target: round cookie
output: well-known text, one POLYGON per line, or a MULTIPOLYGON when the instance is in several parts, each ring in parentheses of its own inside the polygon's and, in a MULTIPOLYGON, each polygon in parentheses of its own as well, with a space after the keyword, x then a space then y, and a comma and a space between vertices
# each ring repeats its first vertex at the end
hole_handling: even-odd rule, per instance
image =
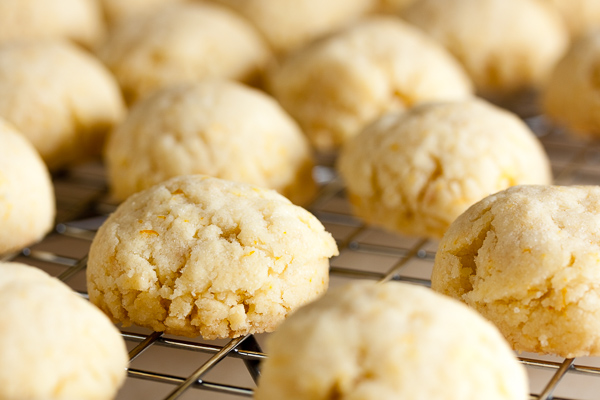
POLYGON ((55 203, 53 186, 47 168, 38 154, 29 141, 0 118, 0 254, 19 250, 38 241, 53 228, 55 214, 55 203))
POLYGON ((419 0, 401 12, 402 17, 423 30, 444 46, 461 62, 473 81, 479 93, 489 96, 503 96, 538 87, 543 83, 554 64, 565 50, 568 42, 568 34, 557 12, 547 5, 537 0, 419 0))
POLYGON ((218 2, 231 7, 251 21, 264 36, 273 49, 281 54, 308 43, 317 38, 340 28, 364 14, 372 8, 373 0, 330 0, 326 1, 318 0, 216 0, 218 2))
POLYGON ((102 312, 74 292, 66 285, 36 268, 16 263, 0 263, 0 349, 0 399, 56 400, 80 399, 85 400, 112 400, 125 378, 128 358, 125 344, 119 332, 102 312))
POLYGON ((270 71, 270 87, 275 96, 292 116, 296 118, 317 150, 326 151, 336 149, 349 138, 356 135, 368 123, 388 111, 405 109, 421 102, 438 99, 459 99, 469 97, 471 93, 470 82, 456 61, 444 50, 415 29, 393 17, 372 17, 350 27, 291 55, 278 67, 270 71))
POLYGON ((200 3, 174 3, 159 8, 148 14, 126 19, 114 26, 107 39, 98 50, 99 56, 114 73, 122 89, 127 102, 131 103, 157 89, 174 84, 198 81, 208 77, 232 79, 247 82, 255 81, 270 57, 269 50, 263 40, 249 22, 223 6, 200 3))
POLYGON ((600 276, 600 191, 600 187, 519 186, 491 195, 471 207, 452 224, 439 246, 432 276, 432 286, 435 290, 460 300, 474 308, 497 326, 516 350, 555 354, 567 358, 600 354, 600 296, 597 289, 600 276))
POLYGON ((549 160, 542 147, 528 127, 513 114, 480 100, 424 104, 406 112, 386 115, 368 127, 342 149, 338 162, 338 169, 346 184, 346 189, 355 213, 366 221, 400 233, 437 238, 441 237, 453 220, 474 203, 488 195, 513 185, 531 183, 548 184, 552 180, 549 160))
POLYGON ((200 175, 188 175, 174 178, 128 198, 100 228, 91 246, 87 271, 87 277, 90 300, 115 320, 128 325, 134 323, 158 331, 187 336, 201 335, 205 339, 232 337, 273 330, 288 314, 303 304, 314 299, 326 290, 328 283, 329 257, 338 254, 335 241, 314 216, 273 191, 246 184, 236 183, 200 175))
POLYGON ((547 0, 547 2, 555 7, 562 16, 569 31, 572 38, 582 37, 588 33, 600 28, 600 3, 596 0, 547 0))
POLYGON ((316 194, 316 185, 312 177, 313 163, 308 142, 296 123, 287 115, 275 101, 265 94, 238 83, 211 80, 163 89, 135 104, 126 120, 110 136, 105 153, 108 176, 113 196, 120 201, 134 193, 175 176, 190 174, 205 174, 224 179, 249 183, 276 190, 297 204, 307 203, 316 194))
POLYGON ((291 316, 268 338, 267 347, 268 358, 262 363, 261 376, 255 394, 255 400, 364 399, 408 399, 473 400, 477 399, 510 400, 529 399, 526 372, 495 327, 476 313, 460 303, 425 288, 397 282, 379 284, 365 281, 355 281, 350 284, 332 289, 320 299, 302 308, 291 316))
POLYGON ((114 79, 100 62, 74 45, 64 41, 39 40, 41 41, 11 42, 0 46, 0 116, 12 124, 32 142, 50 169, 56 169, 99 154, 107 131, 124 116, 124 107, 118 87, 114 79))
POLYGON ((583 137, 600 137, 600 100, 597 95, 600 87, 600 33, 594 33, 575 42, 562 59, 558 62, 551 75, 544 90, 542 97, 543 108, 547 116, 558 123, 567 127, 570 133, 583 137))
POLYGON ((17 40, 50 38, 61 39, 69 39, 90 48, 101 40, 105 32, 101 10, 96 0, 1 0, 0 5, 0 43, 17 40))

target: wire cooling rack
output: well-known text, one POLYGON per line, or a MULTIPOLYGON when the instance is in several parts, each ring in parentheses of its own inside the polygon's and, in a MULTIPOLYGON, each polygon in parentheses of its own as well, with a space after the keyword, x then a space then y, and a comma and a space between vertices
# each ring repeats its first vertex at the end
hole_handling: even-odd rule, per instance
MULTIPOLYGON (((117 399, 197 399, 231 399, 252 397, 253 389, 258 378, 260 361, 268 356, 260 349, 266 335, 251 335, 227 341, 211 341, 193 340, 150 332, 137 327, 121 331, 128 346, 131 361, 126 382, 117 399)), ((332 168, 320 165, 314 171, 323 186, 320 196, 310 208, 337 240, 341 254, 331 261, 331 284, 336 285, 348 279, 397 280, 428 286, 437 244, 430 240, 393 235, 364 225, 360 220, 351 216, 343 187, 332 168)), ((40 267, 67 283, 85 297, 85 271, 88 249, 97 229, 115 206, 107 200, 105 175, 101 164, 88 164, 54 177, 58 209, 56 230, 41 242, 16 254, 4 256, 4 260, 15 260, 40 267)), ((600 358, 561 359, 520 353, 520 358, 529 373, 532 399, 592 399, 600 397, 600 358)), ((581 142, 547 126, 543 118, 537 117, 526 120, 540 138, 551 159, 556 184, 600 184, 600 145, 581 142)))

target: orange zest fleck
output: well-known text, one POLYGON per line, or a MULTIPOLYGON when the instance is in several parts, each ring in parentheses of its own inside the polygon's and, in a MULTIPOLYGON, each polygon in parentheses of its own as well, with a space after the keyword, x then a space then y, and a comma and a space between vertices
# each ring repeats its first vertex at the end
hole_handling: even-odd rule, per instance
POLYGON ((170 194, 174 195, 183 194, 185 193, 180 189, 178 189, 176 190, 170 194))
POLYGON ((140 219, 139 221, 138 219, 138 223, 143 223, 143 220, 140 219))
POLYGON ((158 232, 157 232, 153 230, 140 230, 140 233, 143 234, 155 235, 157 236, 159 235, 158 232))
POLYGON ((165 220, 163 219, 166 219, 166 216, 159 215, 161 216, 157 216, 157 218, 165 220))

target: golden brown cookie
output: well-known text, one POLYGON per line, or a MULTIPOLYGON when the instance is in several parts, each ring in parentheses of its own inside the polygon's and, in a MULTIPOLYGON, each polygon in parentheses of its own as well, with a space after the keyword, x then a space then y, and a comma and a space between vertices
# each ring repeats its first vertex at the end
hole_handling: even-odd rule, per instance
POLYGON ((51 230, 54 222, 55 212, 55 206, 54 191, 48 169, 31 143, 22 135, 0 118, 0 254, 19 250, 36 242, 51 230))
POLYGON ((0 357, 0 399, 58 400, 109 400, 114 398, 118 389, 125 381, 128 358, 124 340, 119 332, 103 313, 64 284, 39 269, 22 264, 0 262, 0 357))
POLYGON ((386 112, 405 109, 424 101, 462 99, 471 96, 471 84, 460 66, 446 51, 417 30, 395 17, 371 17, 289 56, 278 67, 271 70, 269 79, 272 92, 290 114, 297 119, 314 146, 319 150, 326 151, 337 149, 348 139, 358 134, 363 127, 386 112))
POLYGON ((251 82, 255 81, 270 57, 270 52, 266 44, 251 24, 240 16, 223 6, 200 2, 178 2, 159 7, 151 12, 126 19, 115 25, 98 51, 99 56, 116 76, 128 103, 132 103, 158 89, 174 84, 196 82, 206 78, 220 78, 251 82))
POLYGON ((458 302, 425 288, 397 282, 379 284, 365 281, 355 281, 349 284, 332 289, 322 298, 300 309, 287 320, 268 338, 267 347, 268 358, 262 363, 261 375, 255 394, 255 400, 367 399, 520 400, 528 399, 526 373, 507 344, 495 327, 479 315, 458 302))
POLYGON ((543 84, 554 64, 562 55, 568 43, 568 33, 558 13, 544 2, 536 0, 419 0, 401 12, 401 16, 424 31, 448 49, 462 64, 473 81, 479 93, 488 96, 501 96, 538 87, 543 84))
POLYGON ((564 187, 558 186, 517 186, 492 195, 477 203, 458 218, 451 226, 441 242, 436 256, 432 279, 433 289, 465 302, 495 324, 516 350, 554 354, 567 358, 600 354, 600 293, 598 289, 600 254, 600 188, 595 186, 564 187))
POLYGON ((31 141, 51 170, 60 168, 80 161, 99 156, 107 132, 124 116, 125 110, 119 89, 113 76, 97 59, 70 43, 56 40, 40 40, 36 41, 12 42, 0 45, 0 116, 12 124, 31 141))
POLYGON ((322 294, 328 287, 329 257, 338 254, 335 241, 314 216, 273 191, 246 184, 236 183, 201 175, 188 175, 171 179, 128 198, 100 228, 91 246, 87 271, 90 300, 101 308, 114 320, 126 325, 135 324, 168 333, 211 339, 240 336, 244 334, 271 331, 292 311, 322 294))
POLYGON ((481 100, 432 103, 418 106, 406 112, 386 115, 368 127, 342 149, 338 163, 338 168, 343 179, 355 213, 367 222, 404 234, 440 238, 453 220, 473 204, 490 194, 513 185, 529 183, 550 184, 552 179, 549 160, 538 140, 525 124, 515 115, 481 100))
POLYGON ((114 197, 120 201, 124 200, 130 195, 174 176, 190 174, 205 174, 224 179, 249 183, 276 190, 297 204, 307 203, 316 193, 316 185, 312 177, 313 162, 308 142, 299 127, 283 110, 276 101, 264 93, 232 81, 210 80, 201 82, 171 87, 159 91, 134 105, 126 119, 110 136, 105 153, 109 182, 114 197))

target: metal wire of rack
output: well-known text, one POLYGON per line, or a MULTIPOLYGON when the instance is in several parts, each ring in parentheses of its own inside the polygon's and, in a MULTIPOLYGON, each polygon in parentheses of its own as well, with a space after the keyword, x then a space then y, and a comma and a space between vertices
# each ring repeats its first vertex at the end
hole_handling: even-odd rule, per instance
MULTIPOLYGON (((118 395, 118 399, 144 398, 168 399, 183 398, 226 399, 252 397, 253 389, 260 373, 259 362, 268 356, 260 349, 265 335, 251 335, 227 341, 214 341, 190 340, 135 328, 120 331, 128 346, 131 361, 125 386, 118 395), (152 357, 145 356, 154 352, 152 357)), ((336 177, 332 168, 320 166, 315 172, 326 182, 319 197, 309 209, 319 218, 336 239, 341 254, 331 262, 331 284, 335 285, 347 279, 397 280, 428 286, 437 244, 431 240, 398 236, 367 226, 351 215, 342 184, 336 177)), ((38 266, 66 282, 83 296, 86 296, 85 277, 87 251, 97 229, 115 206, 107 201, 104 171, 100 164, 92 163, 63 173, 54 177, 58 209, 56 230, 39 243, 16 254, 6 255, 1 259, 18 261, 38 266)), ((521 354, 520 359, 529 371, 532 389, 531 399, 597 399, 600 387, 600 362, 597 358, 567 359, 521 354)), ((551 160, 556 184, 600 184, 600 145, 580 142, 560 132, 547 127, 543 119, 535 117, 526 121, 539 136, 551 160)))

